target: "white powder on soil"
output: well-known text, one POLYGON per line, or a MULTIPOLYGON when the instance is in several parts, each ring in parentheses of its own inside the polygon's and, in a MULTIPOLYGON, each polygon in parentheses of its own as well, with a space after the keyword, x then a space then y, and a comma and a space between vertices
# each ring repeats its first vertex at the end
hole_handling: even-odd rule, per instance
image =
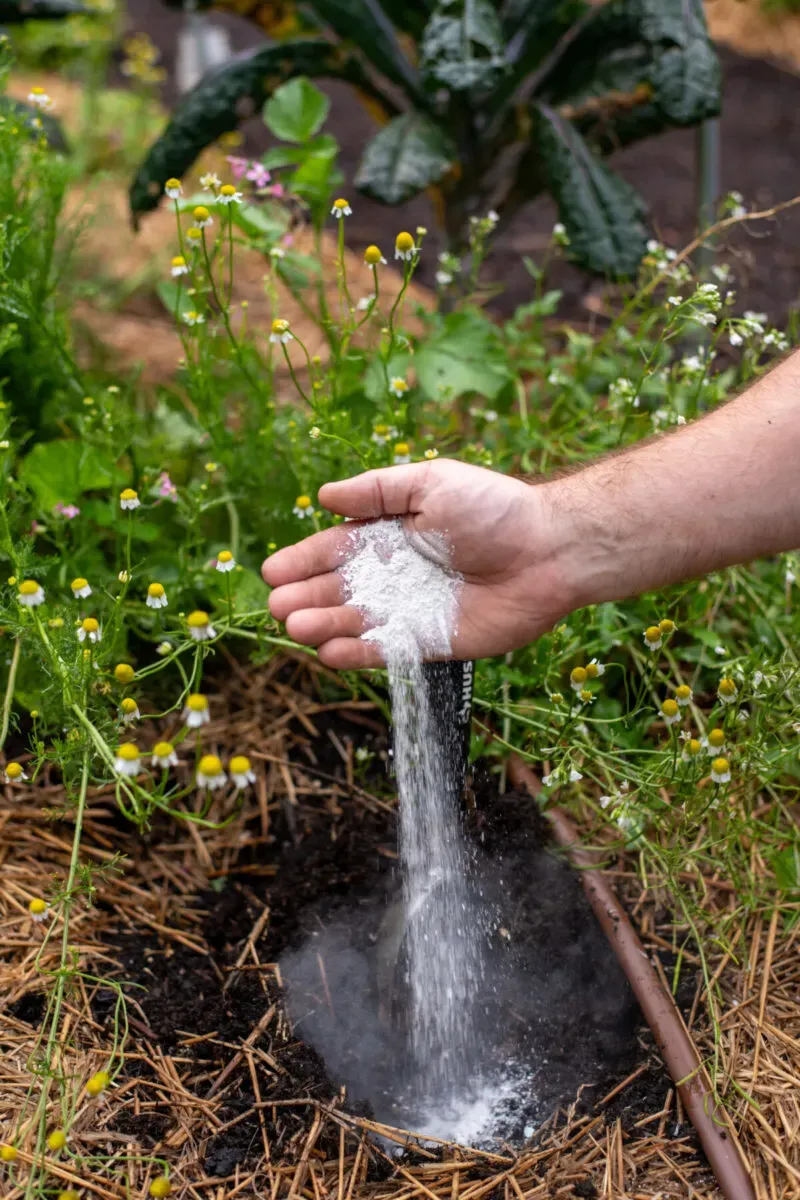
MULTIPOLYGON (((469 1102, 469 1094, 480 1091, 475 1006, 483 976, 481 933, 469 892, 470 859, 462 833, 456 790, 447 775, 449 756, 444 752, 443 737, 454 736, 437 721, 422 664, 425 657, 446 655, 451 647, 463 579, 422 555, 412 545, 398 520, 375 522, 352 530, 352 551, 340 569, 349 604, 362 611, 371 629, 362 636, 380 646, 388 668, 394 722, 394 758, 399 794, 400 855, 404 886, 405 947, 410 999, 409 1026, 410 1049, 417 1066, 419 1103, 432 1112, 435 1106, 445 1111, 469 1102)), ((426 535, 440 562, 445 561, 446 539, 426 535)))

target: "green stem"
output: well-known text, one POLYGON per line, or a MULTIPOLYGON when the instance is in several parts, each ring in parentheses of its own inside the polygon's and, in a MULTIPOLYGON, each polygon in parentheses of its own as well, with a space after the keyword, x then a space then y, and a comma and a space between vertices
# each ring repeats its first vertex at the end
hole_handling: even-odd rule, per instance
POLYGON ((21 637, 16 638, 10 666, 3 706, 2 719, 0 726, 0 749, 3 747, 8 733, 11 706, 13 699, 16 676, 20 657, 21 645, 21 637))

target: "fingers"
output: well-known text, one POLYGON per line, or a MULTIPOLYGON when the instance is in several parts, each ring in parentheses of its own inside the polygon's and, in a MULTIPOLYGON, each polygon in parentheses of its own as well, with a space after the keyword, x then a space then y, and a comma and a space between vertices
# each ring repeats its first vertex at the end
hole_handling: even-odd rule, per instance
POLYGON ((336 607, 300 609, 291 613, 286 620, 286 631, 293 640, 309 646, 318 646, 333 639, 358 639, 367 627, 362 612, 354 608, 340 605, 336 607))
POLYGON ((357 670, 385 666, 384 661, 379 650, 373 643, 349 637, 335 637, 319 646, 319 659, 325 665, 338 670, 357 670))
POLYGON ((353 530, 346 525, 339 525, 314 534, 298 543, 280 550, 265 560, 262 566, 262 576, 267 584, 275 588, 335 570, 346 556, 353 530))
POLYGON ((319 502, 331 511, 348 517, 371 518, 400 515, 417 511, 425 490, 426 480, 430 472, 431 463, 418 463, 368 471, 358 476, 338 482, 327 483, 319 490, 319 502))
POLYGON ((277 621, 286 621, 290 614, 297 610, 334 607, 343 603, 344 596, 340 577, 334 571, 297 582, 275 588, 270 595, 269 602, 270 611, 277 621))

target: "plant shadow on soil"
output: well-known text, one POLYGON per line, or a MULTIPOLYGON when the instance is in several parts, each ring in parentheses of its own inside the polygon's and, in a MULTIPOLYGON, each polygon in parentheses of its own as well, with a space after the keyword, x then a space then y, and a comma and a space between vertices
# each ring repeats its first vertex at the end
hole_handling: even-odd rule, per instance
MULTIPOLYGON (((245 850, 221 886, 195 897, 210 955, 202 955, 150 932, 129 932, 113 940, 127 995, 136 1004, 131 1027, 152 1046, 194 1062, 183 1085, 204 1096, 224 1070, 223 1134, 210 1136, 200 1147, 207 1175, 224 1176, 260 1157, 267 1140, 271 1162, 295 1158, 303 1147, 317 1104, 342 1104, 347 1111, 407 1127, 397 1087, 388 1095, 397 1061, 380 1016, 380 925, 399 884, 394 813, 390 803, 357 805, 346 795, 343 766, 327 734, 370 747, 376 769, 363 787, 386 791, 387 732, 352 725, 345 714, 315 716, 319 737, 299 736, 303 769, 341 779, 340 793, 302 805, 293 832, 284 816, 274 820, 267 848, 245 850), (297 1027, 289 1019, 278 961, 297 962, 297 951, 305 945, 318 972, 296 979, 292 1008, 297 1027), (252 945, 257 961, 237 972, 236 961, 267 905, 270 919, 252 945), (231 1064, 236 1049, 260 1025, 254 1057, 231 1064)), ((643 1072, 603 1110, 630 1128, 640 1116, 660 1112, 670 1085, 663 1069, 651 1063, 652 1043, 627 983, 585 899, 579 878, 551 845, 547 824, 531 797, 512 792, 502 796, 479 763, 475 806, 467 830, 482 859, 493 864, 486 901, 493 915, 490 937, 495 973, 506 963, 504 990, 485 997, 486 1027, 501 1031, 488 1041, 493 1057, 513 1061, 530 1072, 533 1080, 504 1127, 504 1138, 517 1144, 556 1110, 578 1099, 582 1113, 641 1065, 643 1072)), ((167 1105, 120 1116, 119 1130, 146 1145, 158 1143, 172 1121, 167 1105)), ((324 1130, 317 1145, 321 1153, 338 1154, 336 1135, 324 1130)), ((127 1064, 131 1073, 154 1075, 146 1053, 127 1064)), ((370 1169, 380 1174, 389 1162, 378 1155, 370 1169)), ((96 1018, 105 1018, 102 995, 96 1002, 96 1018)))

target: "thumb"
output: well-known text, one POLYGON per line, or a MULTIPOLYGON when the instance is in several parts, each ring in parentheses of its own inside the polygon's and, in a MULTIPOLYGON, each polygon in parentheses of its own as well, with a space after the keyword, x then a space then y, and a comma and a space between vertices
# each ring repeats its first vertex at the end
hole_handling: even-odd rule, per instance
POLYGON ((330 511, 350 518, 374 518, 403 515, 420 511, 425 496, 431 463, 417 463, 367 471, 360 475, 341 481, 324 484, 318 494, 319 502, 330 511))

